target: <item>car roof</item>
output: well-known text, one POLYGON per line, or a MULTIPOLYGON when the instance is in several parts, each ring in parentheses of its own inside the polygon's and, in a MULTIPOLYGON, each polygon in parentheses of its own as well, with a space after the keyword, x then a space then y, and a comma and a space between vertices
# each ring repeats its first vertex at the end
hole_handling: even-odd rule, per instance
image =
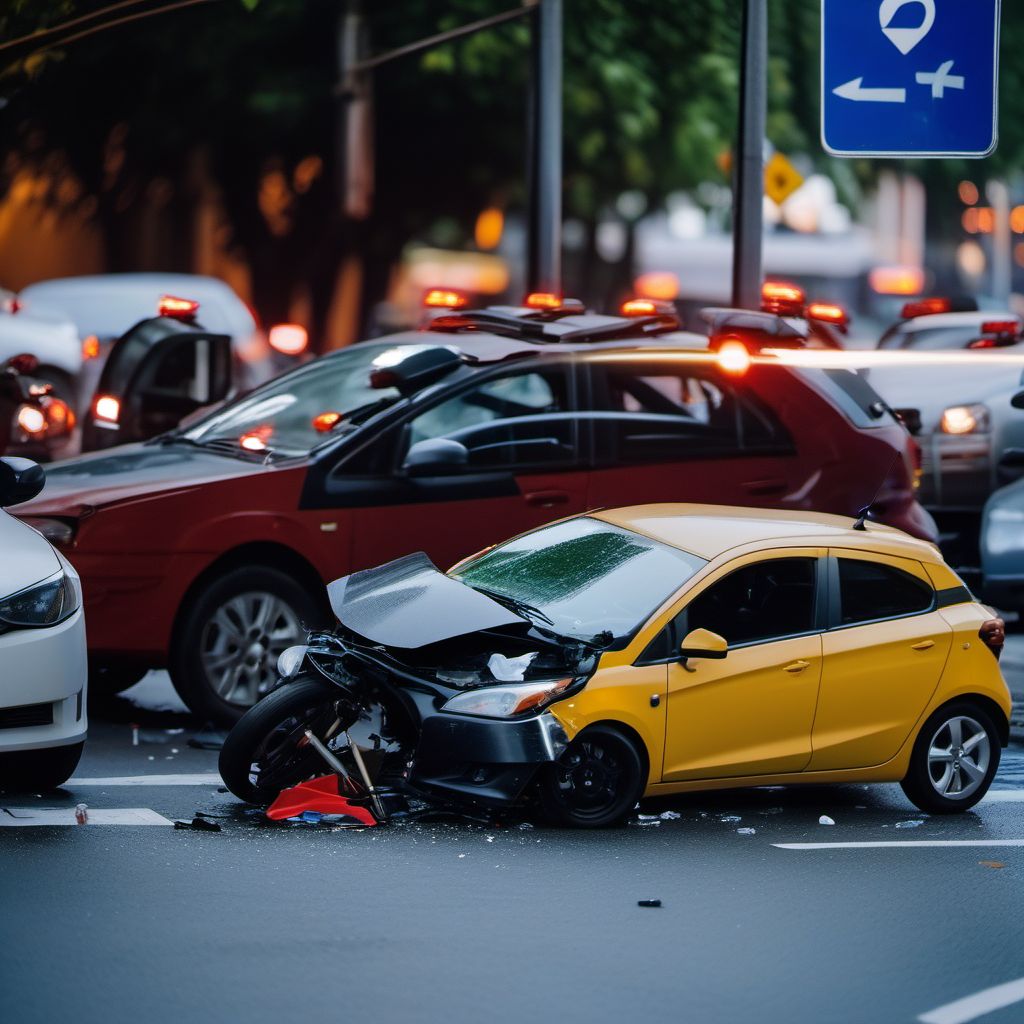
POLYGON ((902 323, 898 329, 903 333, 914 333, 918 331, 947 328, 973 328, 990 321, 1009 320, 1019 319, 1016 314, 1006 311, 983 310, 983 311, 956 312, 937 314, 930 314, 913 318, 902 323))
POLYGON ((596 518, 696 555, 710 561, 733 549, 749 545, 826 547, 839 546, 883 553, 935 563, 942 559, 934 545, 914 538, 894 528, 871 522, 862 530, 853 530, 854 518, 822 513, 693 504, 652 504, 619 508, 590 513, 596 518))
POLYGON ((497 362, 531 355, 552 356, 568 352, 578 353, 595 352, 680 350, 706 352, 709 348, 709 339, 703 335, 682 331, 669 332, 664 334, 590 342, 553 341, 547 342, 527 338, 506 336, 483 331, 442 332, 441 331, 411 331, 370 339, 366 344, 389 344, 394 346, 417 345, 434 345, 454 348, 473 360, 484 363, 497 362))

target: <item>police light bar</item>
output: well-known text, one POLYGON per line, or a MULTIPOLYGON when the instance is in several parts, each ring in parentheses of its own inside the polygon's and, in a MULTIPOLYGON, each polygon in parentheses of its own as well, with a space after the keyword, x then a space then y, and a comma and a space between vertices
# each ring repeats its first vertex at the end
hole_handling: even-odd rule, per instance
POLYGON ((164 295, 159 298, 157 308, 157 315, 161 317, 188 320, 193 318, 199 309, 198 301, 168 295, 164 295))
POLYGON ((978 307, 976 300, 969 297, 952 298, 948 297, 931 297, 904 304, 900 318, 907 320, 923 316, 935 315, 958 312, 970 312, 977 311, 978 307))
POLYGON ((805 314, 807 319, 834 325, 842 329, 848 328, 850 321, 849 314, 840 305, 816 302, 808 305, 805 314))
POLYGON ((981 329, 981 333, 987 335, 1008 336, 1016 336, 1020 331, 1020 321, 1015 319, 1004 321, 988 321, 983 323, 981 329))
POLYGON ((458 309, 465 308, 469 303, 468 297, 464 293, 450 289, 433 288, 424 295, 423 304, 424 308, 458 309))
POLYGON ((553 293, 534 292, 527 295, 524 300, 524 306, 531 309, 537 310, 550 311, 560 309, 563 304, 563 297, 553 293))
POLYGON ((625 317, 676 316, 676 310, 671 302, 661 301, 644 298, 636 298, 624 301, 620 307, 620 314, 625 317))
POLYGON ((779 316, 799 316, 803 315, 806 298, 805 292, 799 287, 790 283, 766 281, 762 288, 762 311, 779 316))

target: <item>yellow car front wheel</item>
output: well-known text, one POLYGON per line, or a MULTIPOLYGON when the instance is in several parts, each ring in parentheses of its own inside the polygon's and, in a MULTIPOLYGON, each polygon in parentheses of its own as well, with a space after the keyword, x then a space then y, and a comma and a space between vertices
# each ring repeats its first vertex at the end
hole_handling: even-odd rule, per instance
POLYGON ((544 817, 553 824, 570 827, 593 828, 621 824, 631 813, 645 786, 646 770, 643 756, 635 740, 612 725, 596 725, 584 731, 571 743, 558 762, 549 766, 538 782, 538 796, 544 817))

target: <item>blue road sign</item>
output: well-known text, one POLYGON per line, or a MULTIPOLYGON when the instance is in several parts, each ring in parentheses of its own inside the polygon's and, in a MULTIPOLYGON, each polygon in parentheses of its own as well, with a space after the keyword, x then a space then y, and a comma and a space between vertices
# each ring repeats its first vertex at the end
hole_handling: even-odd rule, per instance
POLYGON ((996 150, 998 131, 998 61, 1001 0, 822 0, 822 139, 826 150, 835 155, 853 157, 984 157, 996 150))

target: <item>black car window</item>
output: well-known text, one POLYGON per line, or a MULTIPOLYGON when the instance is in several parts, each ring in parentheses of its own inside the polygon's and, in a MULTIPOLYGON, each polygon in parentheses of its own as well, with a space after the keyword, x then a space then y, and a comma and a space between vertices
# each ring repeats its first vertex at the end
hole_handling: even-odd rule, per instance
POLYGON ((916 577, 895 567, 869 561, 839 558, 838 563, 840 599, 840 623, 847 625, 921 613, 929 610, 934 602, 934 591, 928 584, 916 577))
POLYGON ((565 464, 575 461, 577 426, 571 400, 569 375, 562 367, 545 367, 491 378, 431 407, 410 421, 405 432, 405 452, 415 444, 430 439, 443 438, 458 441, 468 449, 468 469, 511 468, 565 464))
POLYGON ((700 628, 709 630, 725 638, 730 647, 815 632, 816 558, 786 558, 750 564, 730 574, 698 595, 675 620, 675 643, 680 643, 690 631, 700 628))
POLYGON ((773 415, 748 398, 741 397, 736 388, 711 372, 677 364, 646 364, 608 364, 594 367, 593 409, 598 437, 598 452, 604 461, 622 463, 662 462, 777 448, 790 444, 785 430, 773 415))

